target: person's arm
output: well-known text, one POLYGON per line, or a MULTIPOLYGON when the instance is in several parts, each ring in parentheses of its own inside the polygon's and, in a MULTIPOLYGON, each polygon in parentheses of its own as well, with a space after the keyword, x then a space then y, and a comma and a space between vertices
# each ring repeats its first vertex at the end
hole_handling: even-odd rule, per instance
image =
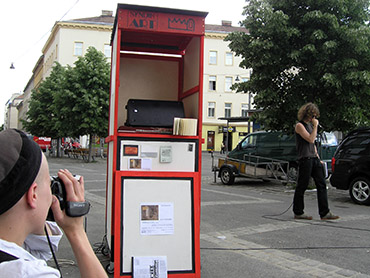
MULTIPOLYGON (((29 234, 24 242, 23 246, 25 250, 26 250, 30 253, 37 258, 45 260, 51 260, 52 256, 51 250, 44 231, 42 233, 36 234, 29 234)), ((59 242, 61 239, 63 234, 61 230, 55 222, 47 221, 45 225, 48 231, 49 236, 51 244, 52 244, 53 250, 57 251, 59 242)))
POLYGON ((318 120, 314 118, 312 120, 313 130, 311 134, 306 130, 302 123, 297 123, 295 129, 296 133, 297 133, 304 139, 308 142, 313 144, 315 142, 317 134, 318 120))
MULTIPOLYGON (((104 269, 95 254, 91 246, 83 227, 83 217, 70 217, 65 214, 65 212, 61 211, 59 202, 57 198, 53 196, 52 210, 53 210, 54 217, 57 223, 62 229, 67 237, 71 245, 79 267, 81 278, 97 278, 108 277, 104 269)), ((68 170, 60 170, 58 173, 59 178, 61 178, 65 186, 67 198, 68 201, 80 202, 84 202, 84 181, 82 176, 78 182, 68 170)))

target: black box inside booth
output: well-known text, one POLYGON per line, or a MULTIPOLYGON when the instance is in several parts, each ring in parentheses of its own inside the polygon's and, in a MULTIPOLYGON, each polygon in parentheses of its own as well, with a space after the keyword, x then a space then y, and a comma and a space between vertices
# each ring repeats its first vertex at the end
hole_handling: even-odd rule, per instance
POLYGON ((127 119, 125 125, 128 126, 155 127, 173 127, 174 117, 185 118, 183 102, 175 101, 148 100, 143 99, 129 99, 126 106, 127 112, 127 119))

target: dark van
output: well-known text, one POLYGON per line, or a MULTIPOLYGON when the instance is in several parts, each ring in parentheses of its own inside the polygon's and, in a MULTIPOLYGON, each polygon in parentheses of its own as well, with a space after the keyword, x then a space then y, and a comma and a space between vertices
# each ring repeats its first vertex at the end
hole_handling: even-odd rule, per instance
MULTIPOLYGON (((285 161, 289 162, 289 175, 294 176, 296 175, 297 161, 297 154, 295 140, 295 135, 289 135, 279 132, 258 131, 247 135, 232 151, 227 154, 228 159, 229 158, 240 160, 244 160, 246 155, 263 157, 285 161)), ((318 136, 317 144, 318 150, 321 160, 327 163, 329 174, 331 170, 331 159, 333 156, 338 145, 336 136, 332 133, 324 132, 318 136)), ((222 167, 228 167, 227 165, 223 165, 220 169, 220 176, 223 183, 225 183, 222 179, 222 167)), ((235 167, 233 171, 233 176, 240 176, 235 167)), ((227 171, 229 176, 231 172, 227 171)))
MULTIPOLYGON (((228 154, 229 157, 237 159, 244 159, 244 155, 246 154, 282 160, 295 163, 297 159, 297 154, 295 140, 295 135, 288 135, 281 132, 275 132, 259 131, 247 135, 237 146, 237 147, 228 154)), ((325 132, 320 135, 320 140, 318 143, 318 150, 321 160, 326 161, 330 167, 331 160, 338 145, 336 137, 333 133, 325 132)))

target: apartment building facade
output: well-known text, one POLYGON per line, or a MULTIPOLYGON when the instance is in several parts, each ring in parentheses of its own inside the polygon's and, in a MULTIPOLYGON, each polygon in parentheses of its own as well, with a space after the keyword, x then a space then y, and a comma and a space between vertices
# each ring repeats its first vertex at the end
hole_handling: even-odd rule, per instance
POLYGON ((50 35, 42 50, 44 58, 43 69, 43 79, 50 75, 53 66, 55 62, 59 62, 62 66, 69 65, 73 65, 78 58, 86 53, 88 47, 92 46, 106 55, 109 59, 111 54, 110 40, 114 19, 112 11, 102 11, 101 15, 97 17, 76 19, 68 21, 57 22, 54 26, 50 35))
POLYGON ((13 128, 18 128, 18 113, 17 106, 22 102, 23 98, 23 94, 15 93, 16 94, 12 94, 11 98, 7 101, 5 105, 4 122, 4 129, 13 128))
POLYGON ((26 114, 28 110, 32 90, 37 88, 43 80, 50 75, 53 67, 56 61, 63 66, 70 65, 72 66, 79 56, 84 56, 89 46, 92 46, 104 53, 109 60, 111 54, 110 39, 114 20, 113 11, 103 11, 101 15, 97 17, 85 18, 56 22, 52 29, 51 33, 42 50, 42 54, 36 63, 31 77, 23 92, 23 100, 17 105, 19 118, 17 125, 19 129, 23 129, 21 119, 26 120, 26 114))
POLYGON ((251 72, 249 69, 245 69, 238 67, 241 61, 240 57, 235 56, 228 46, 230 43, 224 40, 229 32, 245 32, 247 29, 240 27, 233 27, 231 21, 222 21, 222 25, 206 25, 206 29, 204 47, 204 75, 203 98, 203 132, 202 136, 205 140, 201 150, 211 150, 220 151, 222 144, 227 145, 227 149, 231 150, 245 134, 252 131, 252 125, 248 121, 234 122, 227 126, 227 121, 219 118, 242 117, 246 118, 251 107, 251 99, 249 94, 239 93, 231 89, 233 84, 249 80, 251 72))

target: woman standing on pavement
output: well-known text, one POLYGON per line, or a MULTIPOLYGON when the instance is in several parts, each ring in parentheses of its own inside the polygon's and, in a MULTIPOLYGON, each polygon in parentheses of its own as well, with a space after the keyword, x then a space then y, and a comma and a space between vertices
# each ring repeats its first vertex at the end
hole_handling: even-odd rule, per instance
POLYGON ((317 190, 318 205, 320 218, 323 220, 334 220, 339 218, 339 216, 333 215, 330 211, 328 203, 326 183, 325 181, 323 161, 321 161, 314 143, 317 135, 317 131, 319 123, 317 119, 320 115, 318 107, 312 103, 307 103, 300 108, 298 112, 298 122, 295 128, 296 142, 296 146, 298 154, 298 166, 299 164, 297 185, 294 196, 293 205, 294 218, 297 219, 312 220, 312 216, 306 215, 304 212, 304 194, 308 186, 310 177, 314 179, 317 190))

